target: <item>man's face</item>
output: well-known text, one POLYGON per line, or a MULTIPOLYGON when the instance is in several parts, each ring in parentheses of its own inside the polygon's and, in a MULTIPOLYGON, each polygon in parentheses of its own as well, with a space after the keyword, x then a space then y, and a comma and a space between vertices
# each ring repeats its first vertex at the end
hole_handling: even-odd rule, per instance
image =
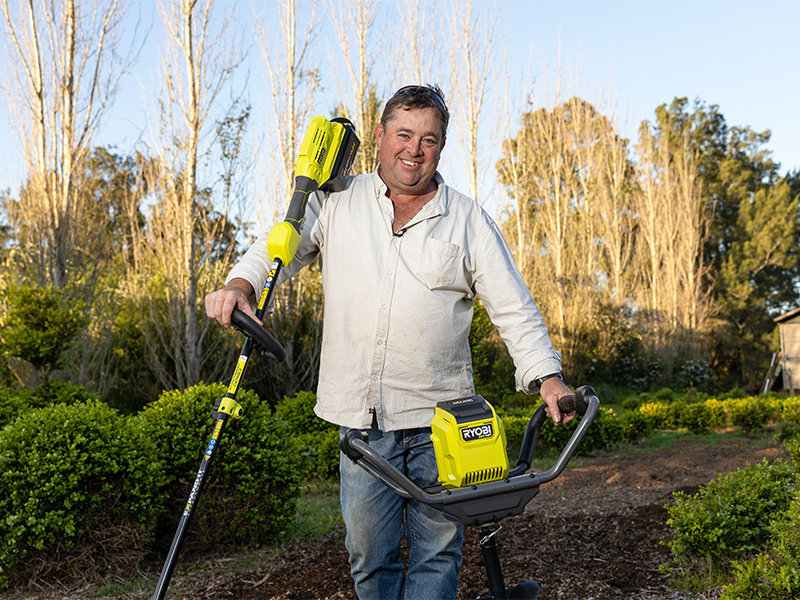
POLYGON ((391 192, 406 195, 420 195, 426 192, 428 186, 436 171, 445 142, 437 112, 432 108, 426 108, 406 110, 399 108, 385 128, 379 123, 374 131, 380 153, 380 175, 391 192))

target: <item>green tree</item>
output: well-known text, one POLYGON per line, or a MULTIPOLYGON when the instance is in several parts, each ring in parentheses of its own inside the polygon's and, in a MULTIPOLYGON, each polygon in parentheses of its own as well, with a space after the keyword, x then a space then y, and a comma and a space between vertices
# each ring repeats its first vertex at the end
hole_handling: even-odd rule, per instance
MULTIPOLYGON (((4 297, 7 309, 0 338, 0 350, 10 357, 20 359, 36 368, 46 379, 55 369, 65 367, 63 359, 78 334, 88 323, 88 318, 84 315, 82 303, 71 300, 65 289, 56 289, 52 286, 40 287, 23 286, 19 288, 11 287, 6 290, 4 297)), ((21 366, 18 362, 11 362, 10 367, 17 375, 21 366)))

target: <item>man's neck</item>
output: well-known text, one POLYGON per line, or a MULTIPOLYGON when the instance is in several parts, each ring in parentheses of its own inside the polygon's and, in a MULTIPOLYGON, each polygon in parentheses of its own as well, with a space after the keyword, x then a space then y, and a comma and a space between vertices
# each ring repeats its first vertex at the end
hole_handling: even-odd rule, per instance
POLYGON ((431 179, 424 191, 420 194, 403 194, 387 188, 387 195, 393 203, 394 211, 393 232, 396 233, 408 224, 436 194, 438 187, 435 179, 431 179))

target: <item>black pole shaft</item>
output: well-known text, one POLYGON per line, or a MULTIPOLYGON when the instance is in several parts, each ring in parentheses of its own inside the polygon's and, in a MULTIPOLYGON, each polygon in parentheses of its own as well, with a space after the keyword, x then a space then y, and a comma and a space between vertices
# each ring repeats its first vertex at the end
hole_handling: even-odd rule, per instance
POLYGON ((183 512, 153 596, 153 600, 163 600, 170 580, 176 565, 178 556, 197 504, 198 499, 204 485, 211 464, 219 446, 219 442, 229 417, 226 413, 219 413, 211 436, 202 460, 185 508, 183 512))
POLYGON ((507 600, 507 595, 503 579, 497 543, 495 540, 495 535, 498 530, 492 531, 490 525, 483 525, 481 531, 481 538, 480 543, 487 575, 489 591, 492 598, 503 600, 507 600))

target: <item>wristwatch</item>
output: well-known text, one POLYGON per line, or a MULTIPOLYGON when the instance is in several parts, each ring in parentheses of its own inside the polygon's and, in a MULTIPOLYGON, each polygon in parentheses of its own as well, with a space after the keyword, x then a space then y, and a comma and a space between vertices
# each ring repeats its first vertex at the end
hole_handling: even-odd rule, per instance
POLYGON ((554 373, 546 375, 542 377, 534 379, 534 386, 540 389, 542 384, 545 380, 553 378, 557 378, 563 382, 563 378, 560 372, 557 373, 554 373))

